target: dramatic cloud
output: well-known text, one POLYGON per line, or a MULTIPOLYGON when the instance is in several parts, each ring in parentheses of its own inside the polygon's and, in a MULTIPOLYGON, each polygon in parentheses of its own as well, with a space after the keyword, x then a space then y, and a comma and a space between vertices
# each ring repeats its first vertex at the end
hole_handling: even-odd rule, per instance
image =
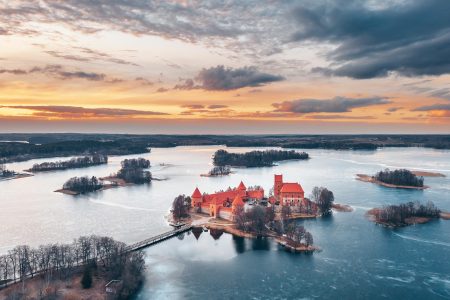
POLYGON ((73 117, 71 118, 80 117, 84 118, 89 117, 124 117, 143 116, 147 116, 168 115, 165 113, 151 111, 135 110, 130 109, 110 108, 89 108, 74 106, 31 106, 21 105, 19 106, 0 106, 0 110, 2 107, 6 108, 21 109, 35 111, 33 115, 55 117, 73 117))
POLYGON ((384 98, 377 97, 367 98, 354 98, 336 97, 332 99, 302 99, 290 101, 286 101, 279 103, 273 103, 272 105, 276 108, 274 112, 286 112, 302 114, 313 113, 337 113, 350 112, 354 108, 366 107, 391 103, 391 101, 384 98))
POLYGON ((196 89, 198 88, 212 91, 217 90, 221 91, 232 90, 248 87, 259 87, 270 83, 284 80, 284 77, 261 72, 255 67, 247 67, 232 69, 234 68, 227 68, 221 65, 201 70, 195 79, 188 79, 182 84, 176 85, 174 89, 196 89), (194 82, 200 83, 198 85, 194 82))
POLYGON ((433 104, 435 105, 423 106, 419 107, 412 110, 413 111, 425 111, 442 110, 450 110, 450 104, 433 104))
POLYGON ((310 41, 331 43, 337 45, 327 56, 333 63, 331 68, 316 68, 312 70, 331 75, 344 76, 361 79, 386 76, 392 71, 406 76, 429 75, 438 75, 450 73, 450 1, 441 0, 394 1, 377 5, 368 1, 353 0, 306 3, 293 11, 297 24, 297 31, 292 37, 292 41, 310 41))

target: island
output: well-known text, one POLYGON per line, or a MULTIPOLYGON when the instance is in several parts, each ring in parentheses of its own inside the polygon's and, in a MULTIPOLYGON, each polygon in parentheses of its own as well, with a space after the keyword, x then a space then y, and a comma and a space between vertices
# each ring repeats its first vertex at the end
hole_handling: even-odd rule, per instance
POLYGON ((202 174, 199 176, 206 177, 211 177, 224 176, 228 175, 232 173, 231 168, 228 166, 215 166, 206 174, 202 174))
POLYGON ((357 179, 364 182, 369 182, 377 184, 383 186, 391 188, 416 189, 422 190, 430 187, 425 185, 424 184, 424 179, 422 176, 418 176, 409 170, 405 169, 399 169, 391 171, 387 169, 383 171, 380 171, 373 176, 362 174, 357 174, 357 179))
POLYGON ((82 168, 99 165, 107 164, 108 160, 108 156, 101 154, 94 154, 88 156, 80 157, 76 157, 66 161, 44 162, 39 164, 35 164, 29 169, 24 171, 36 173, 37 172, 42 172, 59 170, 63 170, 77 168, 82 168))
POLYGON ((425 205, 418 202, 410 202, 397 205, 388 205, 381 208, 374 208, 368 211, 367 215, 371 221, 386 227, 401 227, 410 225, 427 223, 432 220, 440 218, 448 220, 450 215, 450 213, 442 212, 435 206, 433 202, 429 201, 425 205))
POLYGON ((70 179, 64 184, 62 188, 54 191, 70 195, 78 195, 107 189, 115 187, 150 183, 152 180, 152 176, 151 172, 143 170, 150 167, 150 161, 143 158, 137 158, 135 159, 126 159, 121 162, 121 169, 116 173, 109 176, 98 178, 94 176, 92 177, 74 177, 70 179))
POLYGON ((216 166, 249 167, 261 167, 274 166, 274 162, 288 160, 304 160, 309 159, 308 153, 304 152, 297 152, 293 150, 285 151, 287 150, 274 150, 256 151, 252 151, 244 153, 230 153, 225 150, 221 149, 216 151, 213 157, 213 164, 216 166))
POLYGON ((113 186, 105 185, 101 180, 94 176, 91 177, 85 176, 81 177, 73 177, 66 181, 63 185, 62 189, 54 191, 62 193, 69 195, 76 195, 88 193, 109 188, 113 186))
MULTIPOLYGON (((294 252, 313 252, 320 249, 313 242, 313 236, 301 225, 294 220, 301 219, 315 218, 331 214, 334 207, 334 197, 333 192, 323 187, 316 187, 312 190, 311 199, 305 197, 303 187, 298 182, 284 182, 282 175, 274 174, 273 192, 269 192, 269 197, 265 197, 264 190, 261 186, 246 187, 242 180, 237 187, 216 192, 212 194, 201 193, 197 187, 191 196, 180 195, 173 200, 171 212, 172 224, 189 223, 194 226, 194 234, 200 234, 203 227, 216 233, 225 232, 238 236, 247 238, 266 237, 272 238, 286 250, 294 252)), ((336 207, 345 207, 348 212, 349 206, 340 205, 336 207)))
POLYGON ((52 243, 34 248, 27 245, 17 246, 0 257, 0 299, 129 299, 138 292, 144 280, 145 272, 144 252, 142 250, 128 251, 126 245, 109 237, 92 235, 79 237, 69 244, 52 243), (114 295, 108 295, 108 287, 113 289, 114 295))
POLYGON ((136 184, 141 184, 150 183, 152 180, 152 176, 151 172, 143 170, 150 168, 150 161, 146 159, 142 158, 138 158, 134 159, 126 159, 121 162, 121 169, 117 173, 110 176, 101 178, 103 180, 107 180, 115 183, 119 185, 136 184))
POLYGON ((26 173, 18 173, 14 171, 10 170, 9 171, 3 163, 0 163, 0 181, 3 180, 8 180, 21 178, 33 176, 32 174, 26 173))

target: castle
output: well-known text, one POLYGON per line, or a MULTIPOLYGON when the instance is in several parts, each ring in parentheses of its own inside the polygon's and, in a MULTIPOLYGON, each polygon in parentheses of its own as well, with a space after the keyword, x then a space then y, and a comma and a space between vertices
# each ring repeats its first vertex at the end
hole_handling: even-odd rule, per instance
POLYGON ((244 206, 244 201, 255 200, 262 200, 264 197, 264 188, 258 187, 247 189, 243 182, 241 181, 238 187, 224 191, 213 193, 215 194, 202 194, 198 188, 195 189, 191 197, 191 207, 198 208, 200 212, 209 214, 211 217, 227 219, 233 219, 233 215, 238 206, 244 206))
MULTIPOLYGON (((208 214, 212 217, 232 220, 239 205, 243 207, 245 202, 255 200, 259 201, 264 199, 264 189, 260 187, 247 188, 243 182, 241 181, 237 188, 227 188, 229 190, 217 192, 213 194, 202 194, 198 188, 195 189, 191 197, 191 205, 200 212, 208 214)), ((299 183, 284 183, 282 175, 274 175, 274 185, 273 187, 274 195, 268 199, 272 205, 277 204, 284 206, 299 207, 297 208, 311 206, 311 202, 304 197, 304 191, 302 187, 299 183)))

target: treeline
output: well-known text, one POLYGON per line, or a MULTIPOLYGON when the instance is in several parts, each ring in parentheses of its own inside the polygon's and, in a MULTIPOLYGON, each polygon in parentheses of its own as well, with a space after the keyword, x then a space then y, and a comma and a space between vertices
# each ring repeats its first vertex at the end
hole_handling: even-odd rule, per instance
POLYGON ((13 142, 0 142, 0 157, 4 158, 6 162, 11 161, 23 161, 31 159, 40 158, 61 156, 88 155, 95 153, 106 155, 124 155, 150 152, 148 142, 142 141, 133 141, 126 139, 119 139, 114 141, 92 140, 74 140, 53 142, 40 144, 13 142))
POLYGON ((108 160, 108 156, 101 154, 95 154, 87 156, 73 158, 66 161, 46 162, 38 164, 34 164, 30 169, 25 171, 38 172, 58 170, 62 170, 74 168, 80 168, 92 166, 96 165, 107 164, 108 160))
MULTIPOLYGON (((105 274, 107 281, 115 279, 123 281, 122 290, 119 291, 120 299, 126 299, 136 292, 143 282, 145 265, 144 254, 142 251, 130 252, 126 252, 126 245, 109 237, 91 236, 77 238, 72 244, 54 244, 42 245, 36 249, 26 245, 16 247, 8 252, 6 255, 0 256, 0 287, 12 282, 23 281, 41 275, 50 285, 53 280, 60 279, 66 279, 84 270, 83 283, 83 288, 87 282, 85 277, 98 268, 102 268, 102 274, 105 274)), ((28 299, 25 295, 21 295, 23 299, 28 299)))
POLYGON ((121 168, 114 177, 116 177, 121 179, 128 183, 141 184, 147 183, 151 182, 152 178, 152 174, 148 171, 143 170, 150 167, 150 161, 142 158, 138 158, 136 159, 126 159, 121 162, 121 168))
POLYGON ((212 176, 216 176, 229 175, 231 172, 231 170, 229 166, 214 166, 208 173, 208 175, 212 176))
POLYGON ((313 188, 311 196, 313 202, 314 201, 322 215, 327 215, 331 213, 332 206, 334 201, 334 196, 333 192, 324 187, 317 187, 317 186, 313 188))
POLYGON ((373 177, 377 180, 389 184, 408 186, 423 187, 424 181, 423 177, 419 177, 414 174, 410 171, 406 169, 400 169, 392 171, 388 169, 379 172, 373 177))
POLYGON ((86 176, 82 177, 73 177, 64 183, 63 188, 65 190, 69 190, 77 193, 81 193, 81 194, 95 191, 100 189, 104 186, 103 185, 99 179, 97 177, 93 176, 91 177, 86 176))
POLYGON ((433 202, 429 201, 424 205, 417 202, 410 202, 398 205, 393 205, 385 206, 377 211, 375 215, 376 221, 384 223, 390 223, 396 225, 404 225, 406 224, 405 220, 408 218, 415 217, 438 218, 440 214, 440 210, 435 206, 433 202))
POLYGON ((294 159, 308 159, 309 157, 308 153, 302 152, 278 150, 253 151, 245 153, 230 153, 225 150, 219 150, 214 153, 213 160, 214 165, 219 166, 237 166, 254 167, 273 166, 274 162, 278 161, 294 159))

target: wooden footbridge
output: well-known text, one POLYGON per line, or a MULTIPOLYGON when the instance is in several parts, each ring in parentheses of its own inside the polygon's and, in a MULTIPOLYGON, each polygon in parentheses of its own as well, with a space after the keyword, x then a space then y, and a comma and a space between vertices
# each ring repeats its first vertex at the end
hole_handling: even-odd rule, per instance
POLYGON ((161 234, 142 241, 127 246, 125 251, 128 252, 136 251, 153 245, 165 240, 169 239, 182 233, 188 231, 192 228, 192 225, 184 225, 176 229, 161 234))

